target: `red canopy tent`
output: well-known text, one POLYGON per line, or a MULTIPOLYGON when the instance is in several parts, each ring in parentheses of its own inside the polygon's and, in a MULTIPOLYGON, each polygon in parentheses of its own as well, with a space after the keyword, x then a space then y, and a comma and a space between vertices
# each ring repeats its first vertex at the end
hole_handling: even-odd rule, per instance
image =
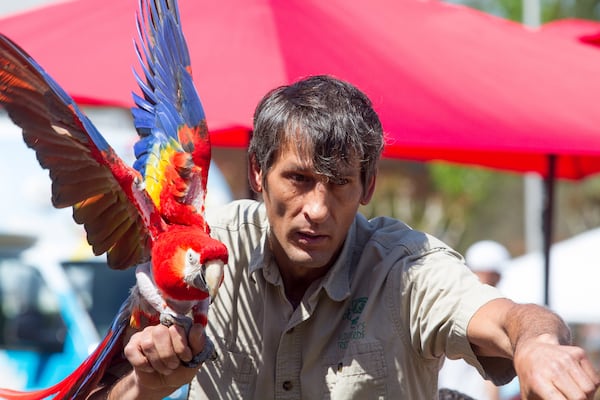
POLYGON ((540 32, 547 35, 552 35, 558 39, 571 42, 575 41, 585 45, 600 46, 600 22, 596 21, 572 18, 568 18, 566 19, 558 20, 549 22, 541 26, 540 32))
MULTIPOLYGON (((371 96, 389 135, 386 156, 420 160, 444 160, 518 171, 535 171, 547 175, 547 154, 557 154, 557 177, 580 178, 600 171, 600 114, 597 110, 600 96, 600 56, 597 51, 546 35, 537 35, 516 24, 463 7, 432 1, 394 0, 333 0, 325 2, 317 0, 237 0, 205 1, 179 0, 184 30, 191 49, 194 72, 213 132, 228 131, 227 135, 215 135, 215 145, 245 145, 246 136, 234 133, 236 128, 250 129, 253 107, 267 90, 308 74, 329 73, 354 82, 371 96)), ((135 0, 76 0, 43 8, 0 20, 0 29, 31 53, 78 101, 84 104, 131 106, 131 91, 137 89, 130 70, 137 65, 133 51, 135 0)))
MULTIPOLYGON (((522 26, 460 6, 433 1, 395 0, 285 0, 179 0, 184 32, 189 43, 196 82, 206 111, 215 146, 245 146, 254 106, 269 89, 309 74, 328 73, 355 83, 371 97, 388 134, 384 156, 415 160, 442 160, 521 172, 534 171, 548 178, 549 188, 555 177, 578 179, 600 171, 600 78, 600 53, 595 49, 549 35, 535 34, 522 26)), ((137 65, 133 51, 135 0, 78 0, 66 2, 0 20, 0 30, 25 48, 80 104, 131 106, 130 92, 137 89, 130 70, 137 65)), ((549 223, 546 241, 549 248, 549 223)))

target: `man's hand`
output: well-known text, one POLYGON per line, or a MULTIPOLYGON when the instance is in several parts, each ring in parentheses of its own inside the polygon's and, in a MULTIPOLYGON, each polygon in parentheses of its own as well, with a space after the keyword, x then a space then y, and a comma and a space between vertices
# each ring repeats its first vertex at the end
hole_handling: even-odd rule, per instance
POLYGON ((519 341, 514 353, 514 365, 520 381, 522 400, 545 399, 592 399, 597 388, 600 383, 600 377, 582 349, 578 347, 562 345, 550 335, 543 334, 539 336, 519 341))
POLYGON ((168 327, 160 324, 155 326, 148 326, 141 331, 133 333, 129 339, 124 349, 124 354, 133 368, 131 372, 118 381, 113 386, 109 385, 100 388, 90 399, 127 400, 141 399, 148 400, 156 399, 160 400, 167 396, 180 387, 192 381, 198 369, 183 366, 181 362, 189 362, 195 354, 201 353, 205 343, 204 326, 197 324, 192 326, 187 337, 185 331, 179 324, 168 327))
POLYGON ((468 336, 476 355, 512 359, 521 387, 522 400, 553 399, 570 400, 591 399, 600 383, 599 375, 581 348, 569 345, 571 341, 569 328, 559 316, 544 307, 532 304, 517 304, 507 299, 496 299, 487 303, 478 310, 472 318, 468 327, 468 336))
POLYGON ((160 390, 164 389, 173 391, 192 380, 198 369, 185 367, 180 363, 190 361, 194 355, 200 352, 204 346, 205 338, 202 325, 197 324, 192 326, 189 335, 189 342, 184 329, 178 325, 173 325, 169 327, 160 324, 155 326, 150 326, 132 335, 124 350, 124 354, 132 366, 137 377, 137 383, 147 389, 160 390))

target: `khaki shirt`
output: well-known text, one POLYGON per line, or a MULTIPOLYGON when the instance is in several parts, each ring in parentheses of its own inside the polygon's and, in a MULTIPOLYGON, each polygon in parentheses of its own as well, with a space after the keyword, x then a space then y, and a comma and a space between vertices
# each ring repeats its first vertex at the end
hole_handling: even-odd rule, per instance
MULTIPOLYGON (((501 296, 496 289, 480 283, 464 264, 461 256, 436 239, 391 218, 378 218, 368 221, 361 215, 357 216, 349 232, 339 259, 325 276, 311 286, 296 309, 287 301, 281 277, 266 242, 269 227, 262 203, 242 199, 212 213, 208 217, 213 236, 227 244, 230 254, 225 277, 217 298, 210 308, 208 333, 214 342, 219 355, 217 361, 204 363, 190 387, 190 399, 380 399, 389 398, 414 399, 434 399, 437 395, 437 375, 445 352, 450 358, 463 357, 485 374, 466 338, 467 325, 474 312, 485 303, 501 296)), ((501 380, 512 379, 512 370, 493 371, 501 380)))

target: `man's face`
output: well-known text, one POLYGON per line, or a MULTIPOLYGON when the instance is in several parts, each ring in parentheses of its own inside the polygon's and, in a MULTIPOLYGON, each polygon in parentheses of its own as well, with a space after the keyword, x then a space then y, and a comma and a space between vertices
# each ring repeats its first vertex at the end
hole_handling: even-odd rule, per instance
POLYGON ((492 286, 496 286, 499 282, 501 277, 499 273, 495 271, 491 270, 486 271, 482 270, 480 271, 475 271, 476 276, 477 275, 481 282, 492 286))
POLYGON ((365 191, 360 178, 360 169, 358 161, 350 168, 340 171, 334 182, 328 182, 325 177, 316 173, 308 157, 301 157, 295 145, 288 145, 281 148, 278 157, 263 182, 262 174, 255 162, 251 164, 251 182, 254 189, 262 194, 271 228, 270 245, 280 268, 295 272, 300 268, 312 268, 329 267, 335 260, 341 249, 350 226, 360 205, 368 203, 372 195, 375 178, 370 183, 365 191))

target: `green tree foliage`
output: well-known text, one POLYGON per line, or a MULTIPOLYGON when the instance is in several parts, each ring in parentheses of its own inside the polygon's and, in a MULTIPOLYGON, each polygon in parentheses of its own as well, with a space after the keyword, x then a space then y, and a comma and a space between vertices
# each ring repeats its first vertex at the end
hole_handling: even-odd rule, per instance
MULTIPOLYGON (((600 19, 600 0, 540 0, 541 22, 543 23, 562 18, 578 18, 596 20, 600 19)), ((461 4, 495 15, 511 20, 520 22, 523 21, 523 0, 468 0, 460 1, 452 0, 451 3, 461 4)))
POLYGON ((415 163, 392 160, 382 160, 375 194, 372 202, 361 210, 368 218, 380 215, 385 215, 401 219, 413 227, 433 234, 462 251, 474 241, 486 238, 498 240, 521 248, 523 226, 522 221, 523 209, 522 179, 520 175, 495 171, 481 168, 444 163, 415 163))

